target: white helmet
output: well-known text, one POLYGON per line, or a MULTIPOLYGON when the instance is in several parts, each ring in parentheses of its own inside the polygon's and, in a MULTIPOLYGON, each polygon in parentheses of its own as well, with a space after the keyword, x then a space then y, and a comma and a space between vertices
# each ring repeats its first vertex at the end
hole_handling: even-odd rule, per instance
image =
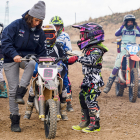
POLYGON ((46 41, 48 45, 53 45, 55 43, 57 34, 55 26, 53 24, 50 24, 42 26, 42 28, 44 32, 46 37, 46 41))
POLYGON ((127 14, 129 15, 125 15, 123 21, 129 21, 130 20, 135 22, 135 16, 131 14, 127 14))

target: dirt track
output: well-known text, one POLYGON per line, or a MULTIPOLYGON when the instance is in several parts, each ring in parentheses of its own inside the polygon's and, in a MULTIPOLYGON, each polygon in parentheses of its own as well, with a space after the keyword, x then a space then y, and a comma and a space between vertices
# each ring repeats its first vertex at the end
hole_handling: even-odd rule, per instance
MULTIPOLYGON (((71 127, 72 125, 76 125, 80 122, 81 114, 80 110, 81 112, 78 96, 79 90, 80 92, 79 86, 81 83, 83 77, 82 75, 81 68, 81 64, 77 63, 71 66, 70 67, 70 77, 72 85, 73 96, 72 105, 73 103, 74 112, 68 112, 69 121, 62 121, 58 122, 57 129, 56 137, 55 140, 94 140, 92 139, 101 140, 139 140, 140 138, 140 132, 139 134, 140 126, 140 99, 137 99, 136 103, 130 103, 128 97, 128 95, 126 89, 123 97, 117 97, 116 98, 114 84, 111 90, 108 94, 106 94, 102 92, 98 99, 99 104, 101 112, 100 115, 100 119, 101 131, 99 132, 92 133, 88 134, 77 131, 72 130, 71 127)), ((11 132, 10 128, 9 107, 8 98, 6 99, 2 99, 1 97, 0 102, 0 140, 5 140, 3 139, 10 140, 26 140, 45 140, 44 124, 38 119, 38 115, 35 111, 35 108, 30 120, 24 120, 23 117, 25 110, 26 106, 24 105, 25 106, 20 105, 21 122, 20 127, 21 125, 22 132, 20 133, 11 132)), ((111 71, 110 71, 103 69, 102 71, 102 75, 105 83, 106 83, 111 71)), ((28 92, 24 98, 26 100, 27 100, 28 92)), ((22 72, 21 70, 21 74, 22 76, 22 72)), ((103 88, 100 90, 103 90, 104 86, 103 88)))

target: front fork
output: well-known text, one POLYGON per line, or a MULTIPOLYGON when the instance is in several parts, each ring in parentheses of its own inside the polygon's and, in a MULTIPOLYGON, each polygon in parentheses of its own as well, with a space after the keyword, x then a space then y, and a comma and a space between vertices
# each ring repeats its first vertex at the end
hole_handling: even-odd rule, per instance
POLYGON ((44 121, 45 117, 45 111, 44 113, 45 103, 45 98, 43 94, 43 84, 42 80, 40 76, 38 76, 39 86, 39 97, 38 101, 39 105, 39 119, 41 119, 41 121, 44 121))

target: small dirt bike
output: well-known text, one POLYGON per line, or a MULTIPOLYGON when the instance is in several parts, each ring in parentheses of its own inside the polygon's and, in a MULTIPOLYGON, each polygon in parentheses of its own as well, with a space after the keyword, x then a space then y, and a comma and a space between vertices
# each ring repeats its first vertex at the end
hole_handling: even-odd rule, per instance
POLYGON ((140 59, 137 55, 137 54, 140 49, 140 48, 139 44, 132 43, 128 43, 127 45, 126 43, 126 47, 125 49, 127 52, 127 54, 122 58, 121 67, 119 70, 118 74, 115 81, 115 88, 116 96, 123 96, 124 89, 127 87, 128 87, 129 101, 132 102, 136 102, 137 97, 138 93, 138 88, 139 84, 138 79, 139 63, 140 59))
MULTIPOLYGON (((62 79, 60 74, 63 69, 64 68, 60 65, 57 65, 57 63, 61 60, 68 59, 66 58, 60 58, 56 59, 52 57, 41 57, 38 59, 33 55, 28 55, 28 59, 26 55, 26 57, 22 59, 22 61, 27 60, 35 60, 38 64, 38 74, 32 79, 32 83, 33 91, 35 96, 34 101, 34 103, 36 110, 39 114, 39 119, 41 119, 41 121, 44 121, 44 125, 46 138, 51 139, 55 138, 57 126, 57 118, 61 118, 59 104, 60 103, 59 98, 59 94, 63 93, 62 92, 63 84, 63 79, 62 79)), ((67 54, 72 56, 73 55, 81 55, 81 52, 76 51, 70 52, 72 51, 68 51, 67 54)))
POLYGON ((44 121, 44 125, 46 138, 51 139, 55 138, 57 126, 57 117, 61 117, 56 115, 60 114, 58 112, 57 101, 59 101, 59 94, 63 93, 62 92, 63 82, 63 80, 58 72, 62 71, 63 68, 59 65, 55 64, 61 60, 63 59, 61 58, 56 59, 52 57, 41 57, 38 59, 33 55, 30 56, 30 58, 28 54, 29 59, 25 58, 22 59, 22 61, 25 60, 35 60, 38 64, 38 72, 36 76, 32 79, 32 83, 33 91, 35 96, 34 100, 34 104, 36 109, 39 114, 39 119, 41 119, 41 121, 44 121))

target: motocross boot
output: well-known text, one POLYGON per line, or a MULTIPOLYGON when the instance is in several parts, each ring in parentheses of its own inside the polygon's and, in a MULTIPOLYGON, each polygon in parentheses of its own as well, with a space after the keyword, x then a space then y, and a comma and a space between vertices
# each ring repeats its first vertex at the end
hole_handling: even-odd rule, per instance
POLYGON ((21 86, 21 87, 18 86, 15 97, 15 102, 19 104, 25 104, 24 100, 23 99, 24 96, 27 91, 27 89, 26 88, 21 86))
POLYGON ((67 99, 66 97, 67 107, 67 111, 72 111, 70 112, 74 111, 72 107, 71 100, 72 98, 71 93, 67 93, 67 99))
POLYGON ((68 103, 67 101, 67 111, 71 111, 70 112, 74 111, 70 100, 68 103))
POLYGON ((60 111, 62 120, 68 120, 66 109, 66 107, 67 103, 61 103, 60 106, 60 111))
POLYGON ((20 116, 18 115, 14 115, 10 114, 11 124, 11 131, 17 132, 21 132, 21 129, 19 125, 20 123, 20 116))
POLYGON ((111 78, 113 77, 109 77, 107 84, 103 91, 103 92, 108 93, 110 90, 114 81, 116 77, 115 75, 115 77, 111 78))
POLYGON ((5 81, 1 81, 0 84, 0 98, 7 98, 8 97, 7 92, 6 84, 5 81))
POLYGON ((85 133, 91 132, 100 131, 100 126, 99 119, 100 121, 99 114, 100 110, 96 109, 98 110, 94 109, 89 109, 90 122, 88 126, 87 127, 82 129, 82 132, 87 132, 85 133))
POLYGON ((33 107, 34 106, 33 102, 31 102, 27 101, 26 111, 25 112, 24 119, 30 119, 32 113, 33 107))
POLYGON ((89 112, 88 109, 83 109, 81 110, 82 114, 81 121, 79 124, 80 125, 72 126, 73 131, 74 130, 75 130, 79 131, 88 126, 90 122, 89 112))

